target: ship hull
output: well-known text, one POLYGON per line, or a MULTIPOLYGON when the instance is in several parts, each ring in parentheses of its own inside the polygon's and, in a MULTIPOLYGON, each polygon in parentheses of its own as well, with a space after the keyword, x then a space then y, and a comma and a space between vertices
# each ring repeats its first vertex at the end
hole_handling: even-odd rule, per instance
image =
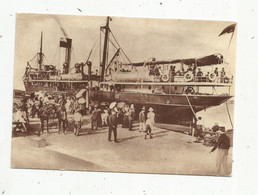
POLYGON ((148 110, 149 106, 153 108, 156 115, 157 122, 160 122, 176 124, 180 124, 184 125, 184 123, 188 125, 192 122, 193 118, 193 110, 195 113, 210 107, 217 106, 221 104, 232 97, 227 95, 221 96, 223 95, 218 96, 212 95, 196 95, 174 94, 150 94, 127 92, 116 92, 104 91, 100 91, 91 98, 99 101, 112 102, 116 101, 117 102, 124 102, 130 104, 134 104, 136 109, 136 113, 140 113, 142 106, 145 106, 148 110))

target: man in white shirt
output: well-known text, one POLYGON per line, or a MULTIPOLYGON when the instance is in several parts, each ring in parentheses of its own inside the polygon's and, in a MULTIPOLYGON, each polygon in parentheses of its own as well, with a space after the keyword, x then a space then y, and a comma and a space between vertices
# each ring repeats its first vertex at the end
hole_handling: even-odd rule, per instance
POLYGON ((198 117, 198 120, 196 122, 196 133, 197 135, 196 136, 197 140, 195 141, 199 142, 200 140, 201 135, 204 128, 203 124, 202 117, 198 117))
POLYGON ((74 123, 74 135, 78 136, 81 129, 82 121, 83 121, 81 113, 77 110, 76 111, 73 117, 74 123))

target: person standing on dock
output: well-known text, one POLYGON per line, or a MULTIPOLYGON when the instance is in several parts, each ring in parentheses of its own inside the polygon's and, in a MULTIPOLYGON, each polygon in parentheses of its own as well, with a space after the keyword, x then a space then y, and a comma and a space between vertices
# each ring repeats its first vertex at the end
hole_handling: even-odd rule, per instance
POLYGON ((203 125, 202 117, 198 117, 198 120, 196 122, 196 142, 200 142, 201 137, 203 130, 204 126, 203 125))
POLYGON ((155 123, 155 113, 152 111, 154 111, 152 107, 151 108, 150 106, 149 111, 147 115, 147 120, 149 117, 150 121, 150 125, 152 131, 155 123))
POLYGON ((98 124, 97 126, 98 112, 98 108, 97 107, 99 106, 95 105, 94 108, 93 112, 92 110, 91 123, 91 132, 90 133, 93 131, 97 130, 98 124))
POLYGON ((217 174, 219 175, 225 175, 229 174, 228 172, 227 161, 228 155, 228 151, 230 147, 230 138, 226 135, 225 130, 226 129, 222 129, 218 131, 220 134, 220 135, 216 143, 210 152, 210 153, 214 151, 218 148, 217 155, 216 164, 217 170, 217 174), (223 167, 225 173, 221 174, 221 167, 223 167))
POLYGON ((61 125, 63 129, 63 134, 67 133, 66 132, 67 122, 68 121, 67 117, 67 113, 65 107, 63 106, 60 111, 58 119, 59 129, 58 133, 60 134, 61 129, 61 125))
POLYGON ((108 135, 108 141, 111 141, 111 137, 112 131, 114 135, 114 139, 115 143, 118 143, 117 138, 117 115, 116 117, 117 113, 117 108, 113 108, 115 109, 112 109, 111 113, 108 117, 109 128, 108 135))
POLYGON ((143 105, 142 110, 139 114, 139 132, 141 132, 145 131, 145 119, 146 121, 145 116, 145 108, 143 105))
POLYGON ((73 114, 74 126, 74 135, 78 136, 81 129, 83 119, 82 118, 82 114, 78 111, 80 110, 76 110, 74 116, 73 114))
POLYGON ((134 106, 132 103, 129 111, 129 131, 132 131, 133 126, 133 122, 135 115, 135 111, 134 106))
POLYGON ((152 136, 152 125, 153 127, 152 121, 150 117, 152 116, 148 115, 147 117, 146 124, 146 129, 145 133, 146 131, 145 138, 146 140, 148 135, 150 136, 150 139, 154 138, 152 136))

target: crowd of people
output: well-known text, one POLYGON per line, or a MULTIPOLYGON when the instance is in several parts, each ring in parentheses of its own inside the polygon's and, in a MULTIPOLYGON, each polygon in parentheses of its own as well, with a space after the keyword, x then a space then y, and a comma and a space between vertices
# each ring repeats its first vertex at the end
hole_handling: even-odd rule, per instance
MULTIPOLYGON (((13 123, 16 124, 16 128, 21 127, 20 130, 25 132, 28 131, 30 118, 36 118, 34 117, 40 118, 40 110, 44 107, 49 107, 47 108, 55 107, 54 109, 59 112, 53 113, 57 115, 53 117, 59 118, 59 127, 61 127, 62 126, 63 127, 63 131, 65 131, 68 122, 67 119, 67 114, 74 114, 76 110, 81 108, 83 107, 75 96, 67 97, 63 94, 52 94, 52 95, 46 92, 40 91, 38 92, 31 93, 29 97, 25 96, 19 103, 15 103, 13 107, 13 123)), ((60 132, 60 128, 59 128, 59 132, 60 132)))
MULTIPOLYGON (((74 96, 68 96, 68 97, 64 94, 56 94, 52 95, 46 92, 37 92, 30 94, 30 96, 21 100, 19 104, 14 105, 13 116, 13 124, 19 124, 20 130, 24 131, 24 132, 28 131, 29 123, 32 118, 40 118, 42 114, 41 110, 45 107, 50 108, 48 107, 54 106, 57 113, 50 113, 57 115, 52 118, 58 118, 58 133, 61 133, 61 131, 66 134, 69 124, 68 119, 68 115, 71 115, 73 127, 73 131, 74 135, 78 136, 82 132, 83 116, 86 112, 85 105, 85 101, 80 102, 80 100, 74 96)), ((117 125, 121 124, 122 128, 125 128, 132 132, 134 121, 139 119, 139 131, 146 133, 145 138, 146 140, 148 136, 152 139, 152 134, 153 126, 155 122, 155 114, 152 107, 149 108, 147 114, 144 106, 139 114, 139 116, 137 119, 134 104, 128 105, 122 102, 118 103, 114 102, 104 106, 97 103, 89 105, 88 114, 90 114, 91 127, 88 132, 90 134, 94 133, 99 127, 108 127, 109 131, 108 136, 108 140, 111 141, 111 135, 113 131, 114 137, 114 141, 117 142, 117 125)), ((44 128, 44 120, 43 122, 42 133, 44 128)))
MULTIPOLYGON (((120 124, 122 125, 122 128, 128 128, 129 132, 133 130, 133 124, 136 119, 135 109, 133 104, 130 105, 130 107, 126 104, 121 107, 119 107, 115 102, 110 104, 110 106, 103 109, 98 108, 98 105, 95 105, 91 114, 91 128, 89 132, 90 134, 95 131, 96 131, 98 127, 103 126, 108 126, 109 131, 108 132, 108 140, 111 141, 111 136, 113 131, 114 140, 117 144, 117 125, 120 124)), ((155 122, 155 113, 153 112, 153 108, 150 107, 148 113, 145 112, 145 107, 142 107, 141 113, 140 111, 139 114, 139 132, 145 132, 145 139, 147 139, 148 134, 152 139, 152 134, 153 126, 155 122)))
MULTIPOLYGON (((108 132, 107 139, 111 142, 113 137, 113 142, 118 143, 118 137, 117 126, 121 123, 121 127, 132 131, 134 126, 133 125, 135 120, 139 121, 138 131, 145 132, 144 139, 153 138, 153 130, 155 122, 155 114, 153 108, 149 106, 148 111, 144 105, 136 118, 135 104, 128 105, 122 102, 118 103, 114 102, 113 103, 104 105, 94 104, 96 105, 90 104, 89 110, 91 127, 88 132, 90 134, 95 133, 98 129, 98 127, 108 127, 108 132)), ((40 117, 40 109, 47 105, 55 104, 60 110, 58 117, 58 126, 59 124, 58 134, 63 130, 64 135, 68 129, 68 114, 72 116, 72 126, 74 135, 77 136, 83 131, 82 126, 84 122, 83 118, 85 105, 83 101, 79 102, 77 97, 65 97, 65 95, 54 96, 47 93, 32 93, 29 98, 22 100, 20 105, 14 107, 14 122, 20 125, 24 132, 28 130, 29 118, 40 117)), ((218 173, 221 173, 222 166, 225 172, 227 172, 227 157, 230 146, 230 139, 225 133, 225 129, 219 127, 218 123, 215 124, 210 131, 215 133, 218 135, 213 145, 212 152, 218 148, 217 157, 217 169, 218 173)), ((197 118, 196 124, 196 131, 195 135, 198 143, 203 137, 205 129, 201 116, 197 118)))

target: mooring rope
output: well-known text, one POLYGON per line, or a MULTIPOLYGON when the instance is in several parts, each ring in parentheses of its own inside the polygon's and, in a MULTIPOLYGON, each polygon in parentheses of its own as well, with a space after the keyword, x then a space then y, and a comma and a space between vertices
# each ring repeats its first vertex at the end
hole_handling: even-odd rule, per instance
POLYGON ((231 116, 229 112, 227 101, 226 100, 226 105, 227 111, 231 125, 234 130, 234 128, 233 123, 231 117, 231 116))
POLYGON ((196 120, 197 120, 196 114, 193 109, 188 97, 186 93, 185 95, 187 100, 192 112, 193 112, 193 114, 196 120))

